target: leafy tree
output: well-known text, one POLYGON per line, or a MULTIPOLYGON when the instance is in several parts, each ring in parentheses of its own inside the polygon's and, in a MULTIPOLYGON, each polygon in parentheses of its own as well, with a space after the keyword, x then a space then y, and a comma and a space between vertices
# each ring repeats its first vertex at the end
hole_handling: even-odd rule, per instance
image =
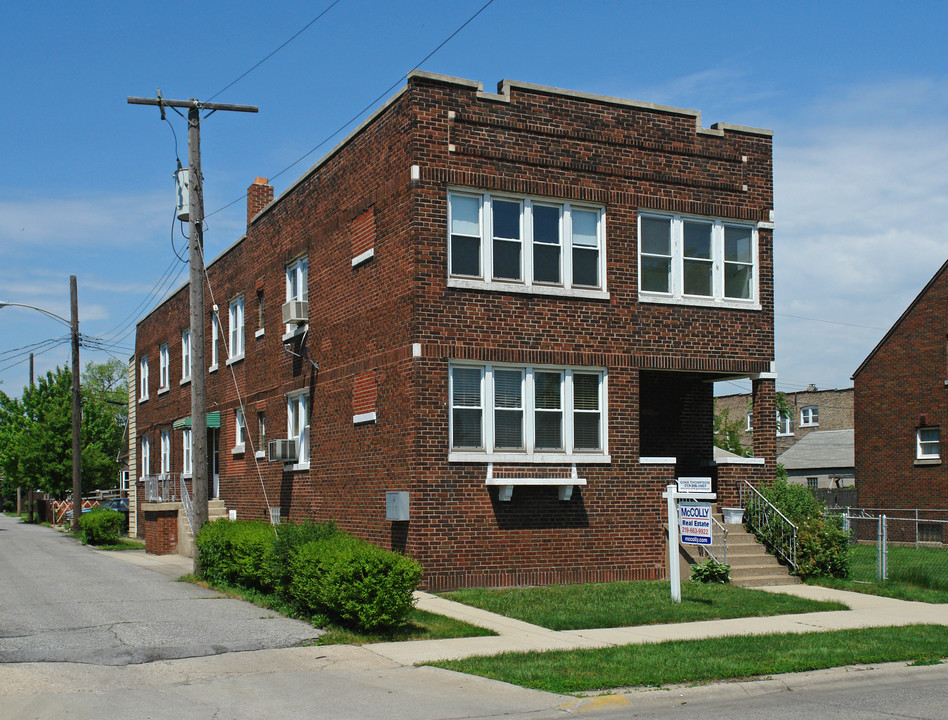
MULTIPOLYGON (((36 386, 24 388, 21 399, 10 398, 0 390, 0 470, 9 486, 37 489, 61 497, 72 490, 72 373, 66 368, 58 368, 39 378, 36 386)), ((115 371, 103 370, 92 362, 86 369, 91 384, 88 392, 82 392, 81 447, 83 491, 115 486, 117 470, 116 459, 124 436, 124 409, 107 402, 109 392, 119 393, 122 380, 96 385, 96 378, 111 378, 115 371)))
POLYGON ((718 447, 743 457, 750 456, 750 450, 742 445, 740 437, 743 426, 743 418, 738 418, 732 421, 729 417, 729 409, 725 408, 719 413, 715 414, 714 421, 714 444, 718 447))

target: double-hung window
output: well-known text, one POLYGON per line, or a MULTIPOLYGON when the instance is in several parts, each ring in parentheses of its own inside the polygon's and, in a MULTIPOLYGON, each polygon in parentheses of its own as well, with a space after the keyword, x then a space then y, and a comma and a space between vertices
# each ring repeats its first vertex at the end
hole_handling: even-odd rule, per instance
POLYGON ((218 310, 213 310, 211 317, 211 363, 208 372, 212 372, 218 369, 219 345, 219 328, 220 324, 218 310))
POLYGON ((449 260, 449 286, 466 288, 483 288, 525 293, 570 295, 600 298, 609 297, 605 292, 605 213, 602 207, 563 203, 531 198, 453 191, 448 194, 449 260))
POLYGON ((505 462, 608 462, 606 443, 606 372, 600 369, 576 367, 547 367, 459 364, 450 367, 451 431, 451 461, 464 461, 475 459, 505 462))
POLYGON ((246 440, 246 423, 243 409, 235 409, 235 438, 233 452, 238 453, 244 452, 246 440))
POLYGON ((936 460, 940 459, 940 428, 936 427, 927 427, 917 429, 917 440, 916 444, 917 452, 916 459, 921 460, 936 460))
POLYGON ((190 428, 183 429, 182 456, 182 474, 186 476, 192 475, 192 432, 190 428))
POLYGON ((191 347, 190 330, 186 329, 182 331, 182 382, 190 380, 191 372, 191 347))
POLYGON ((150 442, 148 436, 142 436, 141 441, 141 461, 142 477, 150 475, 150 442))
POLYGON ((806 406, 801 409, 800 427, 813 427, 819 425, 819 419, 818 406, 806 406))
POLYGON ((162 430, 160 433, 160 473, 163 475, 170 473, 171 463, 171 435, 170 430, 162 430))
POLYGON ((140 357, 139 368, 139 373, 140 389, 139 402, 149 399, 149 373, 148 360, 147 356, 140 357))
POLYGON ((639 299, 647 301, 702 305, 717 304, 729 307, 744 307, 759 308, 758 291, 757 231, 754 225, 715 219, 651 213, 642 210, 639 215, 638 235, 639 241, 639 299))
POLYGON ((170 382, 169 379, 169 348, 166 342, 159 347, 159 393, 164 390, 168 390, 170 382))
MULTIPOLYGON (((301 301, 308 301, 308 258, 304 256, 286 266, 286 302, 301 301)), ((307 322, 286 324, 285 332, 289 334, 304 330, 307 322)))
POLYGON ((244 358, 244 297, 241 296, 231 301, 229 307, 229 352, 228 363, 244 358))
POLYGON ((794 433, 793 425, 794 415, 790 410, 782 411, 778 409, 776 412, 777 430, 777 436, 786 436, 793 435, 794 433))
POLYGON ((309 391, 307 387, 306 389, 287 395, 287 424, 288 438, 296 440, 298 453, 297 468, 304 469, 309 466, 309 391))

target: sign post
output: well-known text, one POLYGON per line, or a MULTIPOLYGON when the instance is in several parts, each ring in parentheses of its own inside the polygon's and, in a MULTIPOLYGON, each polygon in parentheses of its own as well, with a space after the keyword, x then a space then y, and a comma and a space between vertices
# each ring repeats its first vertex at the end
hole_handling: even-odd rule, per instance
POLYGON ((679 537, 679 526, 682 530, 681 541, 687 544, 711 544, 710 503, 693 502, 699 500, 716 500, 716 494, 711 492, 711 477, 683 477, 677 479, 677 484, 668 484, 662 497, 667 500, 668 524, 668 557, 671 600, 676 603, 681 603, 681 579, 678 555, 679 537), (684 501, 679 507, 679 500, 684 501), (679 508, 682 513, 679 517, 679 508))

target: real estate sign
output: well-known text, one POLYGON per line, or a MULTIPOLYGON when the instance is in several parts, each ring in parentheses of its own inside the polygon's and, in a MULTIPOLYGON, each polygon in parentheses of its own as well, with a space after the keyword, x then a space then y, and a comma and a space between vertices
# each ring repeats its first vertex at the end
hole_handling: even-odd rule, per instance
POLYGON ((681 534, 681 540, 682 544, 705 545, 712 545, 711 503, 691 502, 684 501, 678 503, 679 519, 681 534))

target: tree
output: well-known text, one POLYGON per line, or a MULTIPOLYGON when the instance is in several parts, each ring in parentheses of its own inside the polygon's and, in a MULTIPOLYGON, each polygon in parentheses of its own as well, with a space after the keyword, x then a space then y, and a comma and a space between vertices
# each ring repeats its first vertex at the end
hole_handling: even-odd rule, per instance
MULTIPOLYGON (((21 399, 11 399, 0 390, 0 468, 7 484, 40 490, 60 497, 70 492, 72 487, 72 382, 69 368, 58 368, 39 378, 36 386, 24 388, 21 399)), ((113 367, 104 367, 90 363, 85 372, 91 386, 82 392, 81 447, 83 491, 114 486, 117 478, 116 458, 121 448, 124 432, 125 406, 113 405, 109 400, 122 392, 123 381, 113 362, 113 367)))
POLYGON ((714 445, 739 456, 746 457, 750 455, 750 450, 744 447, 741 442, 741 432, 743 425, 743 417, 731 421, 729 417, 729 409, 725 408, 720 413, 716 413, 714 419, 714 445))

